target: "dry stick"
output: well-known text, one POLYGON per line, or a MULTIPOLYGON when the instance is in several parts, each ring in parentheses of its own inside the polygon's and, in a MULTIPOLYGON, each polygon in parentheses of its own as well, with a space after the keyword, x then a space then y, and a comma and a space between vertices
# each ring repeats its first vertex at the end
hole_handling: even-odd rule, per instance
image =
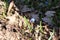
POLYGON ((14 3, 14 7, 15 11, 19 12, 20 11, 14 3))
POLYGON ((11 1, 11 2, 8 9, 7 15, 10 16, 10 14, 9 13, 14 5, 14 1, 11 1))

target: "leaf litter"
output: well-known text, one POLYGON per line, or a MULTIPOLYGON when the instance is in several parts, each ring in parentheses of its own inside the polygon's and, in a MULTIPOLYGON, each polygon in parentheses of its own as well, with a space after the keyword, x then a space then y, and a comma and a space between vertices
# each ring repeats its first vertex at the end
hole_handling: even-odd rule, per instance
MULTIPOLYGON (((7 14, 5 14, 5 16, 1 18, 0 18, 0 40, 51 40, 52 39, 52 40, 59 40, 59 37, 58 37, 57 32, 58 32, 58 27, 54 28, 55 26, 52 25, 53 23, 52 22, 53 17, 56 12, 55 11, 46 11, 46 13, 45 14, 46 16, 42 18, 42 20, 39 18, 39 14, 38 13, 39 13, 39 11, 35 12, 36 10, 34 10, 32 11, 30 8, 26 7, 27 5, 23 6, 23 9, 20 11, 20 8, 19 8, 20 6, 19 7, 15 5, 13 1, 11 1, 9 6, 8 9, 7 9, 8 11, 6 12, 7 14), (12 9, 14 10, 11 16, 10 13, 12 11, 12 9), (57 36, 56 39, 55 39, 55 36, 57 36), (50 25, 53 27, 50 27, 50 25), (55 30, 57 30, 57 32, 55 30), (19 10, 17 11, 17 10, 19 10), (28 16, 30 16, 28 17, 28 16), (54 29, 56 29, 54 30, 54 29), (52 35, 54 35, 52 36, 52 35), (17 9, 16 8, 17 8, 17 9), (38 13, 37 12, 38 12, 38 13), (29 14, 29 15, 28 15, 29 14), (54 31, 53 30, 54 30, 54 31)), ((1 16, 4 16, 2 14, 0 14, 1 16)), ((3 11, 0 8, 1 12, 3 11)), ((4 5, 4 3, 0 3, 4 5)), ((42 15, 43 13, 41 13, 42 15)), ((20 4, 19 5, 20 5, 20 4)))

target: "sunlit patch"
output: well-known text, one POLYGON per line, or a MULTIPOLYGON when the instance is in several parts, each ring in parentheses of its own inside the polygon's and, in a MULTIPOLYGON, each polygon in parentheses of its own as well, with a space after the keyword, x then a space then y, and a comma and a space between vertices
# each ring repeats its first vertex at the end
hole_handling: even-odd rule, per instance
POLYGON ((7 22, 10 24, 13 24, 17 22, 17 20, 16 15, 12 15, 12 16, 5 17, 10 20, 7 22))

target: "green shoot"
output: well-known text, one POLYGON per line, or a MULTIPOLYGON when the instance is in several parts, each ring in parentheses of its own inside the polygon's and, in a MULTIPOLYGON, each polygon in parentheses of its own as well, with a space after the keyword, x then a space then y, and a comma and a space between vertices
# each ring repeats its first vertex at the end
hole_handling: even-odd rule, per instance
POLYGON ((53 32, 49 34, 51 35, 50 36, 48 40, 52 40, 52 38, 55 32, 53 28, 53 32))
POLYGON ((40 21, 40 31, 43 32, 43 30, 42 21, 40 21))

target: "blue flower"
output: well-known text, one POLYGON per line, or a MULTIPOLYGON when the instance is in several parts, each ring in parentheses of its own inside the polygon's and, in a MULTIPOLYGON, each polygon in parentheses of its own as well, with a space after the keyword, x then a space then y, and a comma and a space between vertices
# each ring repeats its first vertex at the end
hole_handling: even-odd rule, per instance
POLYGON ((33 18, 31 18, 30 22, 34 23, 35 21, 35 19, 33 18))

